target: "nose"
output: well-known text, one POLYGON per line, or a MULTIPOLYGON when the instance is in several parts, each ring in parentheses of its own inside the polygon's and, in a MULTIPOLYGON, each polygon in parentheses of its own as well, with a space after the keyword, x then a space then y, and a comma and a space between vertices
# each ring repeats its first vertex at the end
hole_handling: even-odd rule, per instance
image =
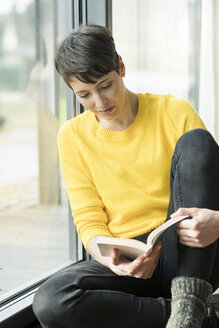
POLYGON ((102 95, 98 93, 98 94, 95 95, 95 99, 93 100, 95 100, 95 104, 96 108, 101 108, 99 109, 104 108, 105 108, 107 101, 107 99, 102 95))

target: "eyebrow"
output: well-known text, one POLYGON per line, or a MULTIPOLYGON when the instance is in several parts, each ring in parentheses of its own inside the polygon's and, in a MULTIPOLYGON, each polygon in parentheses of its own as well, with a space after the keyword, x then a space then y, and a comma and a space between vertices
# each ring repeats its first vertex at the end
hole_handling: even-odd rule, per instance
MULTIPOLYGON (((97 84, 97 88, 99 86, 110 79, 110 77, 107 78, 97 84)), ((81 91, 77 91, 76 94, 87 92, 90 90, 79 90, 81 91)))

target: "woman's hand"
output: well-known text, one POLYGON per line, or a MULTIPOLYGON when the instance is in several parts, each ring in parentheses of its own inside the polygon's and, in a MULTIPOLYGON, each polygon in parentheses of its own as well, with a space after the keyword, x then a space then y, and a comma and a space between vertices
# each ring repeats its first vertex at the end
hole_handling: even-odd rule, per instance
POLYGON ((126 258, 127 257, 121 256, 120 257, 118 250, 114 249, 111 260, 111 263, 108 264, 108 267, 115 273, 120 276, 129 276, 137 278, 146 279, 147 279, 151 278, 154 271, 158 263, 160 257, 161 249, 161 241, 159 241, 156 245, 149 256, 147 253, 141 255, 136 258, 135 260, 131 261, 126 258))
POLYGON ((203 248, 213 243, 219 236, 219 212, 207 209, 199 208, 179 208, 175 213, 171 215, 172 218, 181 215, 188 215, 192 219, 185 219, 177 223, 177 232, 179 236, 179 241, 186 246, 203 248))

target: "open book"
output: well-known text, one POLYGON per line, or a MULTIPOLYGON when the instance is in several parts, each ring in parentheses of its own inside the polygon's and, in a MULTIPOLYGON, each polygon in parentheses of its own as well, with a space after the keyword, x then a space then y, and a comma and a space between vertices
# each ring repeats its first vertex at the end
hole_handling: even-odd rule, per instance
POLYGON ((189 216, 178 216, 178 217, 170 219, 154 230, 148 235, 147 242, 146 244, 143 242, 133 239, 128 239, 107 237, 102 237, 98 238, 97 242, 100 252, 102 256, 110 257, 114 248, 118 249, 120 254, 129 258, 133 259, 146 252, 149 256, 156 242, 165 230, 176 223, 188 217, 189 216))

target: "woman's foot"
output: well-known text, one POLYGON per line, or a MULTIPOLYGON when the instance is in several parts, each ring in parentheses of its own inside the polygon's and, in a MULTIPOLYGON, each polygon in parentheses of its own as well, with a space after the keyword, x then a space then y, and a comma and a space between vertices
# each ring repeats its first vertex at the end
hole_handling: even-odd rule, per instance
POLYGON ((219 294, 213 294, 208 297, 206 305, 207 309, 207 313, 202 325, 202 328, 218 328, 219 326, 219 294))
POLYGON ((202 323, 206 315, 206 300, 212 290, 211 285, 202 279, 190 277, 177 277, 173 279, 172 284, 171 291, 172 295, 171 310, 171 315, 168 321, 166 328, 198 328, 202 327, 202 323))

